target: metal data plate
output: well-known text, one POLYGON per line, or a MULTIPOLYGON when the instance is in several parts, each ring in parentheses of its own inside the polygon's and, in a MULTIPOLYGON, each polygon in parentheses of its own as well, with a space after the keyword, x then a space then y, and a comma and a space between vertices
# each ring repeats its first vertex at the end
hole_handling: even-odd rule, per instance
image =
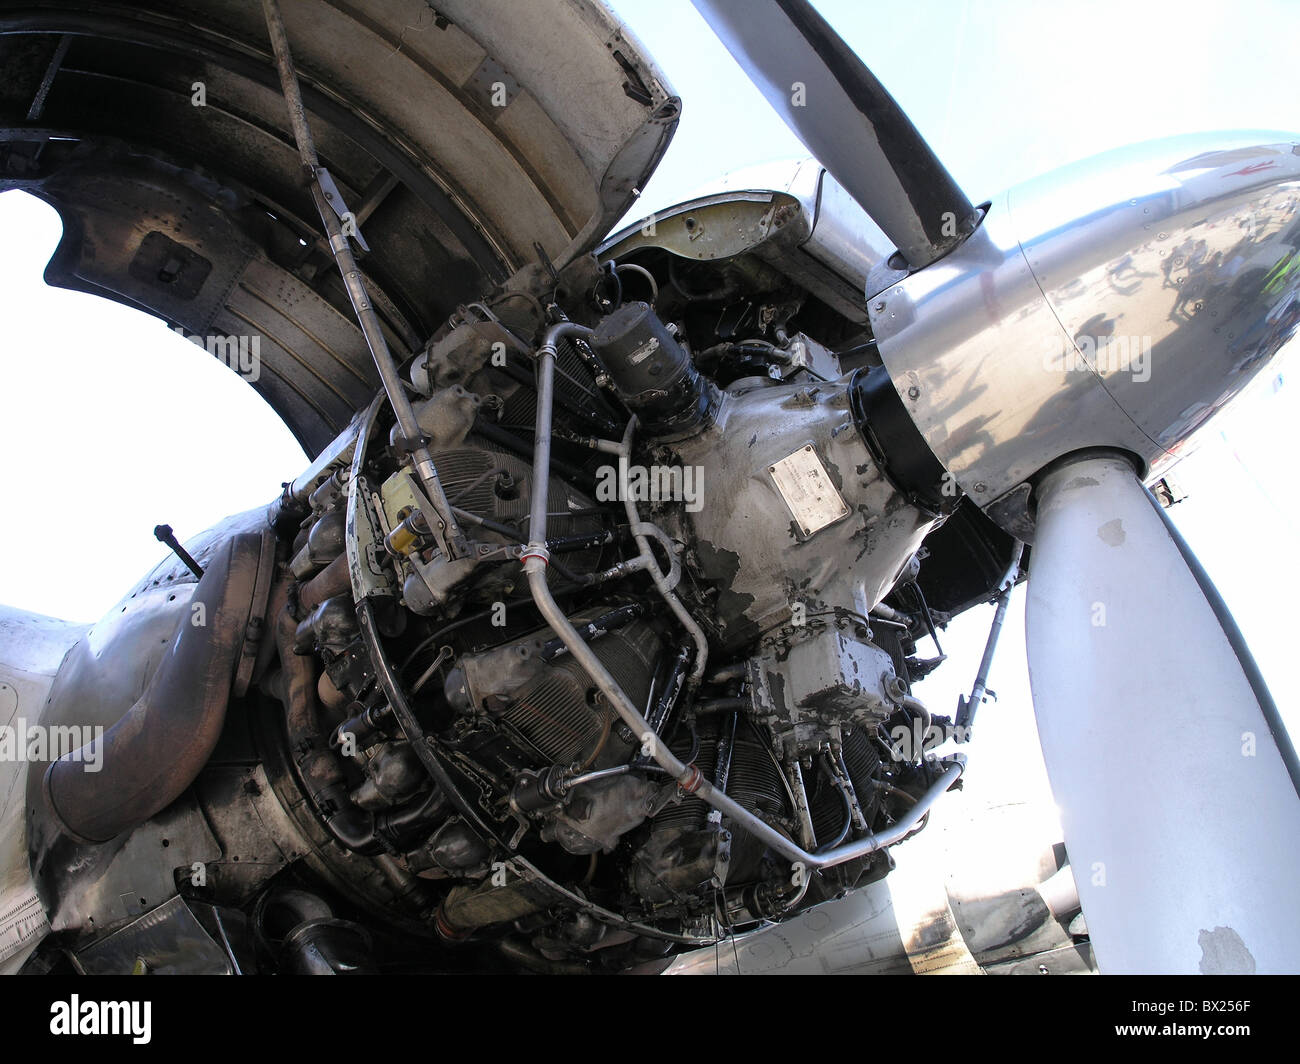
POLYGON ((813 445, 809 443, 768 468, 777 489, 793 515, 801 538, 807 538, 849 514, 849 508, 832 482, 813 445))

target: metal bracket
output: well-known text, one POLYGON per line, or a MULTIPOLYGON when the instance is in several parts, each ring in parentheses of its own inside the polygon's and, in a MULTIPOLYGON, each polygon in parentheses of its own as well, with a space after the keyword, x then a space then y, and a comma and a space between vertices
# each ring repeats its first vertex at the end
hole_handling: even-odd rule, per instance
POLYGON ((360 231, 357 216, 350 211, 330 173, 326 168, 318 166, 314 171, 314 178, 319 184, 325 199, 341 222, 343 234, 352 237, 363 251, 369 252, 370 248, 360 231))
POLYGON ((266 620, 270 591, 275 569, 276 535, 269 527, 263 530, 258 565, 245 636, 236 668, 232 692, 236 698, 243 697, 247 692, 262 643, 269 629, 266 620))

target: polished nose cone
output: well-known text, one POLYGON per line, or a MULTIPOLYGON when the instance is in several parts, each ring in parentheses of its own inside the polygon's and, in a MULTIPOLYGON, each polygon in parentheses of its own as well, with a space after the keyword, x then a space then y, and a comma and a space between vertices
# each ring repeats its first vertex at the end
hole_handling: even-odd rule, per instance
POLYGON ((1010 218, 1033 275, 1062 328, 1061 371, 1091 369, 1123 410, 1156 445, 1172 453, 1243 388, 1295 332, 1300 317, 1300 138, 1282 134, 1246 134, 1182 138, 1106 155, 1012 190, 1007 198, 1010 218))
POLYGON ((1300 136, 1277 133, 1243 133, 1178 138, 1102 155, 1012 189, 993 202, 979 231, 950 255, 873 298, 869 307, 882 358, 900 398, 935 455, 968 495, 1005 527, 1025 534, 1030 479, 1066 454, 1099 447, 1124 452, 1149 476, 1171 462, 1193 433, 1246 386, 1296 331, 1300 316, 1300 136))

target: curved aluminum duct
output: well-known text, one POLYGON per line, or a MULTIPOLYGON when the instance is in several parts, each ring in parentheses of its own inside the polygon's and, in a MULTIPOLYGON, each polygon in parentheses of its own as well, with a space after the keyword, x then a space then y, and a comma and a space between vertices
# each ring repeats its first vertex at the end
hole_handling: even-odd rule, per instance
POLYGON ((224 724, 236 660, 244 640, 252 603, 261 545, 260 535, 239 535, 230 539, 211 560, 179 625, 170 649, 139 700, 103 737, 95 759, 79 749, 50 764, 42 782, 47 803, 62 831, 82 842, 104 842, 146 820, 168 806, 189 786, 212 754, 224 724), (99 771, 86 771, 90 763, 99 763, 99 771))

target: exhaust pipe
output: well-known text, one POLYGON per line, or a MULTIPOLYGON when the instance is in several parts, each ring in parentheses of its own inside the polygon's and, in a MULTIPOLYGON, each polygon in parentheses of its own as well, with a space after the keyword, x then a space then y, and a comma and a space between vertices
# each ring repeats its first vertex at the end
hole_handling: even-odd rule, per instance
POLYGON ((211 756, 223 728, 237 658, 248 628, 260 555, 261 535, 245 534, 234 537, 221 547, 204 573, 167 654, 138 701, 101 739, 102 750, 91 750, 92 744, 51 763, 42 779, 45 800, 60 830, 78 842, 103 843, 151 818, 178 798, 190 785, 211 756), (98 772, 85 771, 96 755, 103 761, 98 772))

